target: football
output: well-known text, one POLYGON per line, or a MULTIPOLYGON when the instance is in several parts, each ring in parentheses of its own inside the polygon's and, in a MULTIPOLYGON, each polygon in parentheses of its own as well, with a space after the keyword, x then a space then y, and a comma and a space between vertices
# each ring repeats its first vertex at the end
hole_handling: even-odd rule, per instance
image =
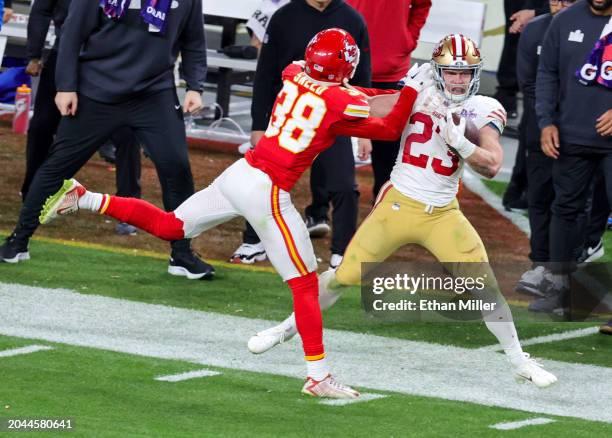
MULTIPOLYGON (((468 140, 477 146, 480 146, 479 130, 476 126, 471 120, 467 119, 466 121, 465 136, 468 140)), ((453 122, 457 125, 459 124, 461 117, 458 113, 453 113, 453 122)))

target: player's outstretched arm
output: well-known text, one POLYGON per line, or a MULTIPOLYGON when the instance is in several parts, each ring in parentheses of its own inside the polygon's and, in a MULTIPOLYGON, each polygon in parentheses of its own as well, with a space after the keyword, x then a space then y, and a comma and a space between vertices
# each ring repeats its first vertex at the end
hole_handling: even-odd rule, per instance
POLYGON ((499 171, 501 167, 503 159, 503 150, 500 141, 500 136, 499 131, 489 125, 482 127, 479 131, 479 135, 480 147, 476 147, 473 152, 465 161, 477 173, 487 178, 493 178, 499 171))
POLYGON ((336 135, 342 135, 390 141, 398 139, 411 114, 413 106, 417 96, 417 91, 411 87, 404 87, 400 93, 400 96, 393 108, 385 117, 369 117, 364 119, 350 120, 345 120, 334 123, 331 127, 331 132, 336 135))

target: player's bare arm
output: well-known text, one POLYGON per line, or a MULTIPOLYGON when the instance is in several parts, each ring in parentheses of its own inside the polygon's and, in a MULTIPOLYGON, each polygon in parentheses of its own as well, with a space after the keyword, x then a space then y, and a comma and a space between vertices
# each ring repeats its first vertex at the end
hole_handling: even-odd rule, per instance
POLYGON ((472 155, 465 160, 470 167, 479 174, 487 178, 493 178, 499 171, 501 167, 503 159, 503 150, 499 140, 500 136, 499 131, 492 127, 487 125, 479 130, 479 137, 480 145, 474 151, 472 155))

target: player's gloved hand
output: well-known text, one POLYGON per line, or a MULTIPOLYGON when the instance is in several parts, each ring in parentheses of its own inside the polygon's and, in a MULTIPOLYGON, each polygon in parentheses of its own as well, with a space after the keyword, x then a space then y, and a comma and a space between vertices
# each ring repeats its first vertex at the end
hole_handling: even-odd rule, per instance
POLYGON ((455 153, 464 159, 466 159, 473 154, 477 146, 471 142, 465 137, 466 119, 461 117, 458 125, 454 124, 452 110, 448 109, 446 116, 446 123, 442 130, 441 134, 448 147, 455 153))
POLYGON ((430 63, 425 63, 420 66, 416 62, 409 70, 404 78, 400 82, 403 86, 407 86, 413 88, 419 92, 428 87, 434 85, 434 81, 430 63))

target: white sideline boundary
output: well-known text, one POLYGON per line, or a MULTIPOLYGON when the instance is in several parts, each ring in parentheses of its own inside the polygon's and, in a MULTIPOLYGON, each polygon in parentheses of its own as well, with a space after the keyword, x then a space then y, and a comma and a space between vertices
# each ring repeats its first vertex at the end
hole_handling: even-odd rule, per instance
POLYGON ((506 211, 502 204, 501 198, 492 192, 489 188, 485 186, 481 179, 470 170, 466 168, 463 175, 462 180, 465 186, 472 192, 481 197, 484 201, 509 220, 515 225, 524 233, 529 237, 530 235, 530 228, 528 218, 519 213, 506 211))
POLYGON ((223 374, 220 372, 205 369, 201 370, 187 372, 178 374, 161 376, 155 377, 154 381, 155 380, 159 381, 172 382, 176 382, 198 378, 215 376, 223 374))
MULTIPOLYGON (((589 327, 563 332, 521 340, 521 345, 523 346, 535 345, 545 343, 554 342, 583 337, 598 333, 599 329, 598 327, 589 327)), ((503 349, 497 344, 478 348, 481 351, 500 351, 503 349)))
POLYGON ((0 358, 12 357, 20 355, 30 354, 36 352, 43 351, 52 350, 53 348, 49 346, 37 345, 32 345, 30 346, 22 347, 13 349, 5 350, 0 351, 0 358))
MULTIPOLYGON (((52 289, 0 283, 0 335, 35 339, 156 358, 186 361, 204 366, 264 373, 303 379, 306 372, 299 341, 286 343, 265 354, 256 356, 249 353, 245 345, 250 336, 274 323, 269 321, 143 303, 91 295, 84 295, 65 289, 52 289)), ((602 382, 612 382, 612 368, 547 360, 545 367, 560 378, 557 384, 543 391, 529 384, 517 385, 507 360, 499 353, 335 330, 325 330, 325 340, 333 373, 344 383, 373 390, 425 396, 519 410, 546 415, 565 416, 612 423, 612 410, 600 406, 612 406, 612 391, 602 391, 602 382)), ((296 397, 300 386, 296 381, 296 397)))
POLYGON ((493 425, 489 426, 490 428, 500 430, 513 430, 521 428, 527 426, 539 425, 548 424, 556 421, 551 419, 538 417, 532 419, 514 422, 500 423, 493 425))

